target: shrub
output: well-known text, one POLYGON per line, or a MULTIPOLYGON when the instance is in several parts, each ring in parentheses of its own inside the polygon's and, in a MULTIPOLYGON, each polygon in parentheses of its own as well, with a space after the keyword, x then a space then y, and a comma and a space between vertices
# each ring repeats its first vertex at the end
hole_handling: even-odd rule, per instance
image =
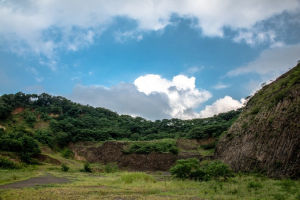
POLYGON ((112 173, 118 171, 118 165, 115 163, 109 163, 104 166, 104 171, 107 173, 112 173))
POLYGON ((37 130, 34 135, 34 138, 40 142, 40 143, 48 145, 51 148, 53 148, 55 144, 54 137, 52 134, 52 132, 48 130, 37 130))
POLYGON ((121 181, 126 182, 124 183, 128 184, 139 181, 148 182, 155 182, 155 180, 152 176, 142 172, 136 172, 132 173, 126 173, 122 175, 121 176, 121 181))
POLYGON ((69 168, 67 165, 63 164, 61 166, 61 170, 65 172, 66 172, 70 169, 69 168))
POLYGON ((202 180, 206 181, 211 179, 214 178, 222 178, 227 179, 227 178, 232 176, 233 174, 229 167, 223 163, 219 161, 202 162, 201 166, 198 160, 194 158, 189 158, 191 159, 182 160, 178 160, 175 165, 170 169, 170 173, 175 177, 182 179, 192 179, 201 181, 202 180))
POLYGON ((226 179, 234 175, 233 174, 232 170, 229 167, 229 166, 225 164, 220 161, 212 161, 210 162, 204 162, 201 166, 205 173, 205 179, 210 180, 208 179, 215 178, 221 178, 221 177, 226 179))
POLYGON ((73 158, 74 156, 73 150, 72 152, 70 149, 66 148, 62 150, 64 151, 61 152, 61 155, 65 158, 73 158))
POLYGON ((29 111, 25 111, 23 114, 23 116, 25 120, 29 125, 33 127, 33 125, 36 121, 36 117, 33 112, 29 111))
POLYGON ((167 153, 179 154, 178 153, 178 149, 176 146, 175 142, 165 141, 160 141, 158 142, 139 142, 131 143, 127 149, 124 149, 123 152, 126 153, 127 153, 148 154, 152 152, 167 153))
POLYGON ((83 169, 79 171, 91 173, 92 171, 92 170, 89 163, 85 163, 83 169))
POLYGON ((19 165, 7 158, 1 157, 0 158, 0 168, 11 169, 19 169, 20 167, 20 165, 19 165))
POLYGON ((174 166, 170 169, 170 173, 174 176, 181 179, 192 178, 192 176, 194 176, 198 173, 197 171, 199 168, 200 161, 195 158, 191 158, 189 159, 185 159, 187 160, 181 159, 183 160, 177 160, 176 165, 174 166))
POLYGON ((22 146, 22 151, 20 155, 21 158, 23 162, 29 163, 31 162, 31 158, 34 156, 38 155, 40 153, 40 149, 36 141, 32 138, 28 136, 24 136, 20 138, 20 139, 22 146))

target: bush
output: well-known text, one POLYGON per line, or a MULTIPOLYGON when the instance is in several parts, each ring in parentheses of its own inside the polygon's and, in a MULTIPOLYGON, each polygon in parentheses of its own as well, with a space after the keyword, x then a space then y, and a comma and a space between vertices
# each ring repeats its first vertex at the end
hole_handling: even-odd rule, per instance
POLYGON ((33 127, 33 125, 36 121, 36 117, 34 113, 30 111, 25 111, 23 114, 24 119, 29 125, 33 127))
POLYGON ((1 157, 0 158, 0 168, 11 169, 19 169, 20 167, 20 165, 19 165, 7 158, 1 157))
POLYGON ((66 148, 62 150, 64 151, 61 152, 61 155, 65 158, 73 158, 74 156, 73 150, 72 152, 70 149, 66 148))
POLYGON ((51 131, 47 130, 37 130, 34 135, 34 138, 41 143, 47 145, 51 148, 53 148, 55 145, 54 136, 53 136, 51 131))
POLYGON ((83 169, 79 171, 91 173, 92 171, 92 170, 89 163, 85 163, 83 169))
POLYGON ((205 179, 210 180, 208 179, 215 178, 221 178, 221 177, 226 179, 233 176, 233 172, 232 171, 229 167, 229 166, 225 164, 220 161, 212 161, 210 162, 204 162, 201 166, 201 167, 205 172, 205 179))
POLYGON ((40 149, 36 141, 32 138, 28 136, 24 136, 20 138, 21 144, 22 142, 22 151, 20 155, 22 161, 28 163, 30 163, 32 157, 38 155, 40 153, 40 149))
POLYGON ((118 165, 115 163, 109 163, 104 166, 104 171, 107 173, 112 173, 118 171, 118 165))
POLYGON ((69 168, 67 165, 63 164, 61 166, 61 170, 65 172, 66 172, 70 169, 69 168))
POLYGON ((174 177, 182 179, 192 179, 201 181, 205 181, 209 180, 213 178, 222 178, 227 179, 227 178, 232 176, 233 174, 229 167, 223 163, 219 161, 215 161, 205 162, 200 165, 199 160, 198 160, 194 158, 189 158, 191 159, 182 160, 178 160, 175 165, 170 170, 170 172, 174 177))
POLYGON ((121 176, 121 181, 126 182, 124 183, 129 184, 131 183, 140 181, 145 182, 155 182, 155 180, 152 176, 142 172, 135 172, 133 173, 126 173, 122 175, 121 176))
POLYGON ((191 178, 191 177, 193 173, 193 177, 194 176, 196 172, 199 168, 200 161, 195 158, 192 158, 188 159, 185 160, 183 159, 181 160, 177 160, 176 165, 174 166, 170 169, 170 173, 174 176, 178 178, 183 179, 191 178))
POLYGON ((124 153, 131 153, 144 154, 148 154, 152 152, 167 153, 179 154, 178 153, 178 149, 174 141, 160 141, 158 142, 139 142, 131 143, 127 149, 123 150, 124 153))

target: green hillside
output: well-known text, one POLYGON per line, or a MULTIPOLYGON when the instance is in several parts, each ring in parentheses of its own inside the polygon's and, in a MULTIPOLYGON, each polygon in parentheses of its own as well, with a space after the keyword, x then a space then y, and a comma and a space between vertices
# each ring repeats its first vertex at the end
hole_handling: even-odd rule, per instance
POLYGON ((42 144, 47 145, 52 148, 62 148, 72 142, 117 140, 149 140, 167 138, 181 138, 200 139, 213 137, 217 137, 223 132, 228 129, 234 120, 238 117, 241 110, 220 114, 211 118, 187 120, 173 119, 167 119, 154 121, 150 121, 139 117, 133 117, 126 115, 121 115, 104 108, 96 108, 75 103, 63 97, 57 96, 52 96, 44 93, 40 95, 32 94, 25 94, 20 92, 15 94, 5 94, 0 97, 0 150, 18 152, 24 152, 20 156, 24 161, 29 162, 30 158, 39 153, 38 144, 42 144))

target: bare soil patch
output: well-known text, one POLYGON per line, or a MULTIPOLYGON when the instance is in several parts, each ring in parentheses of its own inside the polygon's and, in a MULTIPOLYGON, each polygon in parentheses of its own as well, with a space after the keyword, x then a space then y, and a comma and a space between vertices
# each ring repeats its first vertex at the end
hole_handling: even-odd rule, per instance
POLYGON ((19 107, 15 109, 12 111, 13 116, 14 115, 15 115, 20 113, 24 111, 24 108, 23 107, 19 107))
POLYGON ((3 185, 0 186, 0 189, 20 188, 37 186, 38 185, 52 184, 61 183, 66 183, 70 181, 66 178, 56 177, 50 174, 46 174, 48 175, 37 177, 31 178, 27 180, 17 182, 9 184, 3 185))

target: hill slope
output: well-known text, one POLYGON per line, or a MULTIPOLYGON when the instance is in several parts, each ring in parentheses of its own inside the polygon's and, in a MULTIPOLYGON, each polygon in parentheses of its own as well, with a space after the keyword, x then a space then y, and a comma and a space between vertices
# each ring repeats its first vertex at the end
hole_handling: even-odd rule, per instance
POLYGON ((270 176, 280 177, 284 176, 293 177, 300 177, 300 63, 296 67, 281 76, 275 81, 270 84, 265 86, 252 97, 247 104, 244 110, 229 130, 227 134, 222 137, 216 149, 216 157, 231 165, 234 170, 251 171, 261 171, 265 172, 270 176))
POLYGON ((0 151, 9 151, 18 153, 23 152, 20 156, 25 162, 30 162, 30 157, 37 155, 39 152, 39 143, 46 145, 54 149, 66 147, 70 143, 75 143, 83 141, 129 140, 149 140, 167 138, 180 138, 201 139, 217 137, 224 131, 228 129, 239 114, 241 110, 223 113, 213 117, 204 119, 183 120, 177 119, 168 119, 152 121, 147 120, 140 117, 133 117, 126 115, 119 115, 107 109, 81 105, 70 101, 65 98, 57 96, 52 96, 44 93, 40 95, 31 94, 20 93, 3 95, 0 98, 0 151))

